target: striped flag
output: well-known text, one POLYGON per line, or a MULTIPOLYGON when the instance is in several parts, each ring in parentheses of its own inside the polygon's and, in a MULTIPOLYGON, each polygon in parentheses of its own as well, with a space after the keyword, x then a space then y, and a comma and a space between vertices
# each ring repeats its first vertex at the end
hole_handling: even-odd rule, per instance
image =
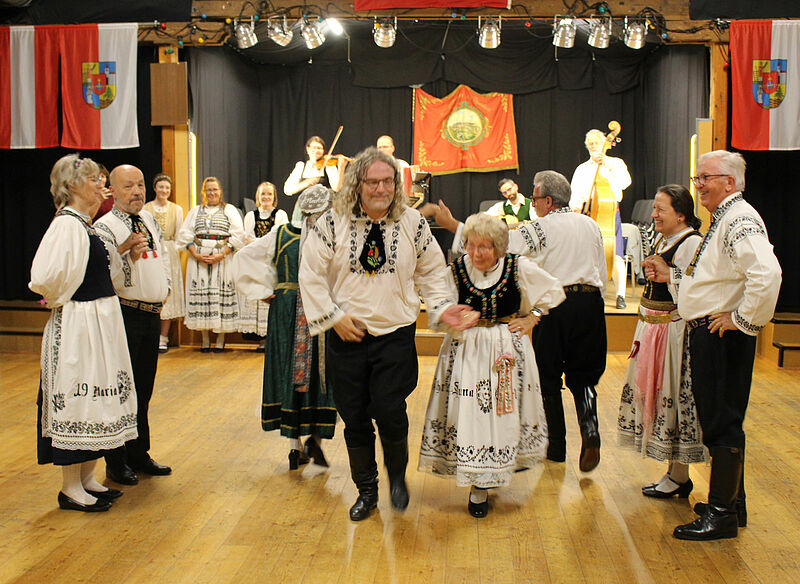
POLYGON ((0 27, 0 148, 44 148, 59 146, 57 112, 58 96, 58 26, 16 26, 12 27, 0 27))
POLYGON ((736 149, 751 150, 800 150, 800 21, 782 21, 754 20, 754 21, 731 21, 730 40, 732 92, 732 130, 731 143, 736 149))
POLYGON ((68 148, 97 149, 131 148, 139 146, 136 109, 137 105, 136 82, 137 58, 137 24, 101 24, 63 26, 60 34, 63 127, 61 145, 68 148))

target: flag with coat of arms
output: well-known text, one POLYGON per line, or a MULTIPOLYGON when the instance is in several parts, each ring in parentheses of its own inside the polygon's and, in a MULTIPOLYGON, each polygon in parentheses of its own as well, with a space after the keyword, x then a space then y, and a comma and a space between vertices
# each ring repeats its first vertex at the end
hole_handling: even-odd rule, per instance
POLYGON ((800 21, 788 21, 752 20, 754 21, 731 21, 730 40, 732 99, 732 130, 731 143, 735 148, 745 150, 800 150, 800 21))
POLYGON ((136 74, 137 70, 137 41, 138 25, 134 23, 0 27, 0 148, 40 148, 58 146, 80 149, 109 149, 138 147, 136 74), (62 118, 62 134, 59 142, 57 118, 59 91, 59 69, 62 118))

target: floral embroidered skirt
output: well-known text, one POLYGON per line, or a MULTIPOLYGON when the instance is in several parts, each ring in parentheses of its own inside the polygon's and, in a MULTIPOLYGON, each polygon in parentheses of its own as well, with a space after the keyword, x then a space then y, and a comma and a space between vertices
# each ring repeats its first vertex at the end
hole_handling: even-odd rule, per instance
POLYGON ((53 462, 53 450, 97 452, 116 448, 137 437, 137 402, 124 325, 117 296, 82 302, 71 301, 53 310, 43 332, 41 359, 41 391, 39 415, 39 463, 53 462))
POLYGON ((419 470, 441 475, 455 476, 458 486, 498 487, 509 484, 512 472, 530 467, 543 458, 547 444, 547 429, 540 390, 538 370, 530 338, 510 333, 506 324, 490 327, 476 327, 463 332, 459 340, 448 334, 441 348, 428 406, 420 451, 419 470))
MULTIPOLYGON (((662 358, 655 352, 642 350, 641 344, 647 335, 648 327, 657 326, 639 320, 635 333, 619 409, 618 426, 620 441, 623 445, 629 445, 648 457, 661 461, 672 460, 686 464, 700 462, 707 459, 691 386, 688 339, 690 335, 684 335, 685 325, 683 320, 669 322, 665 349, 663 355, 663 372, 650 405, 651 412, 645 416, 646 399, 645 392, 637 384, 637 367, 645 366, 639 358, 662 358)), ((667 313, 649 310, 650 313, 667 313)))

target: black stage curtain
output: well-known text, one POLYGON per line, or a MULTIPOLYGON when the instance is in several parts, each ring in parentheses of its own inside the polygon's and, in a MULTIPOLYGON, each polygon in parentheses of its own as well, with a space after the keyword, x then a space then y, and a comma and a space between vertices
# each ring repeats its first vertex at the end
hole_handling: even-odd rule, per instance
MULTIPOLYGON (((0 150, 0 209, 0 228, 2 232, 2 260, 0 267, 0 298, 4 300, 31 300, 39 298, 27 289, 32 260, 42 236, 50 223, 55 211, 50 193, 49 175, 53 165, 59 158, 75 151, 61 148, 30 150, 0 150)), ((81 154, 105 165, 109 170, 122 163, 137 165, 143 172, 148 188, 148 199, 153 197, 148 181, 161 170, 161 128, 150 126, 150 63, 158 62, 157 49, 153 47, 142 47, 138 53, 137 90, 137 110, 140 147, 133 149, 109 150, 82 150, 81 154)), ((60 249, 52 253, 61 253, 60 249)))

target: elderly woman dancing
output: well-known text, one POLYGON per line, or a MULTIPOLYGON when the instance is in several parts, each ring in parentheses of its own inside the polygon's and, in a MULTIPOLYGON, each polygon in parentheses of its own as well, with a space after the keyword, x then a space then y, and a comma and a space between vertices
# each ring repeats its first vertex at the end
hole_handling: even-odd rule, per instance
POLYGON ((509 232, 504 222, 485 214, 476 214, 467 219, 464 229, 467 254, 451 264, 454 278, 451 282, 459 303, 471 306, 479 319, 476 326, 457 334, 448 334, 442 345, 429 402, 420 451, 419 470, 455 477, 458 486, 472 486, 467 509, 475 517, 485 517, 488 511, 488 488, 509 485, 512 472, 527 468, 544 457, 547 444, 547 430, 540 389, 538 370, 529 334, 542 315, 566 298, 561 284, 528 258, 506 253, 509 232))
MULTIPOLYGON (((95 461, 108 450, 120 447, 137 437, 135 389, 120 306, 114 290, 110 262, 119 260, 116 254, 110 254, 91 226, 91 218, 99 208, 102 198, 98 164, 73 154, 57 160, 50 175, 51 191, 57 211, 38 248, 31 269, 30 289, 44 297, 52 312, 43 332, 38 421, 38 463, 62 466, 62 487, 57 498, 60 508, 89 512, 107 511, 122 492, 102 486, 94 477, 95 461)), ((127 243, 132 258, 138 259, 142 250, 127 243)), ((116 263, 113 272, 123 278, 121 264, 116 263)))
POLYGON ((658 235, 654 252, 670 265, 671 283, 647 281, 640 301, 639 320, 635 333, 619 410, 618 426, 622 443, 630 445, 647 457, 669 463, 668 471, 660 480, 642 488, 643 495, 656 498, 687 497, 694 487, 689 476, 688 463, 705 461, 705 453, 691 385, 688 344, 684 323, 677 311, 678 286, 675 273, 687 269, 702 238, 698 230, 701 221, 694 215, 694 201, 686 188, 676 184, 661 186, 656 193, 652 215, 658 235))

